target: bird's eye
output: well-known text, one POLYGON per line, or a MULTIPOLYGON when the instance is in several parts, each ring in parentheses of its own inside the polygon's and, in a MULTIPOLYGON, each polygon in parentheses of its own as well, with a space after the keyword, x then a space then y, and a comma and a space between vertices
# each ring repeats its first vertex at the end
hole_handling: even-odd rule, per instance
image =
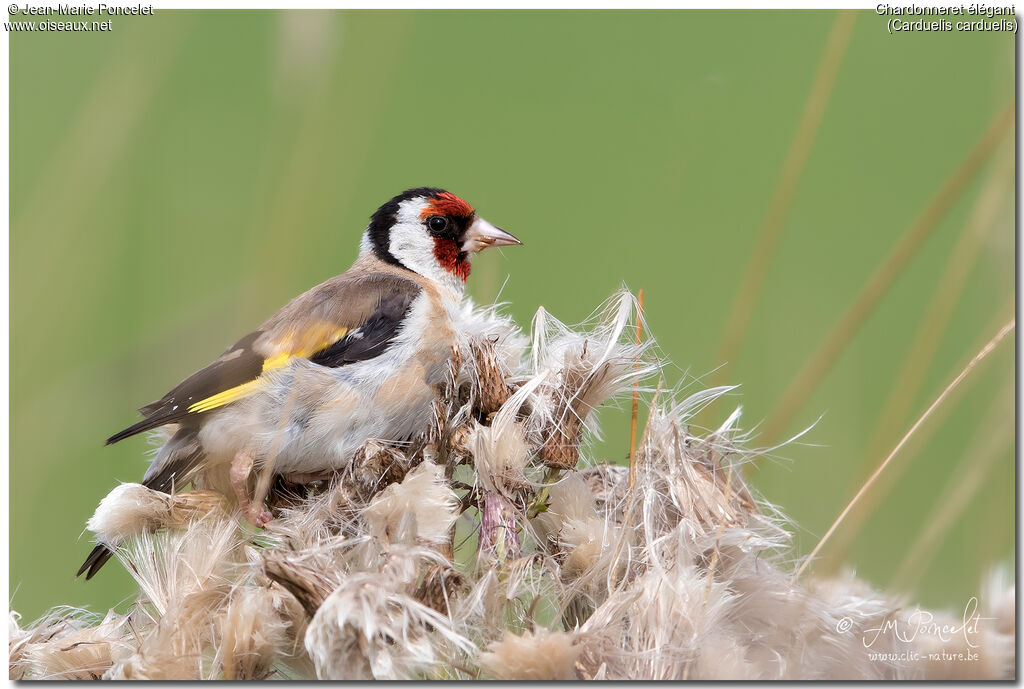
POLYGON ((444 231, 448 226, 448 219, 442 216, 432 216, 427 219, 427 225, 430 231, 434 233, 439 233, 444 231))

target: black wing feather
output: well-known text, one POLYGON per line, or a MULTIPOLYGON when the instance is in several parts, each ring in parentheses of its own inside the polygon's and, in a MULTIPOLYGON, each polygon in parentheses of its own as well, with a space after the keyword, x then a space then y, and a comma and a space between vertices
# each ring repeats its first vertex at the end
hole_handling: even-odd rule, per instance
POLYGON ((229 389, 256 380, 262 373, 266 358, 280 352, 264 351, 268 337, 272 341, 288 337, 305 324, 333 323, 349 330, 346 336, 309 357, 314 362, 333 367, 374 357, 382 353, 395 334, 410 304, 421 291, 414 280, 390 274, 378 273, 358 276, 344 274, 323 283, 294 299, 255 331, 234 345, 218 360, 185 380, 162 398, 139 409, 146 418, 109 437, 108 445, 145 431, 201 415, 188 413, 191 405, 229 389))
POLYGON ((217 393, 253 380, 261 374, 264 358, 253 349, 254 343, 263 332, 255 331, 240 340, 226 351, 230 353, 239 352, 229 358, 221 358, 183 381, 158 401, 148 404, 140 409, 146 418, 111 436, 105 443, 109 445, 142 432, 185 419, 190 405, 217 393))
POLYGON ((367 320, 364 324, 322 351, 308 358, 312 363, 331 368, 339 367, 355 362, 374 358, 383 353, 399 331, 413 299, 415 295, 406 293, 390 295, 383 297, 378 308, 367 320))

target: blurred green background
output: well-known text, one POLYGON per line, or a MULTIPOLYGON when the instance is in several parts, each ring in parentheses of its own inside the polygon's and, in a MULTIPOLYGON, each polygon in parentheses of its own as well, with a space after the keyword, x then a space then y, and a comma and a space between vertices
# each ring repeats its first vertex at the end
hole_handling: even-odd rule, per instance
MULTIPOLYGON (((1014 95, 1013 35, 1005 33, 888 34, 884 18, 862 11, 850 22, 833 12, 585 11, 158 11, 155 17, 114 18, 112 33, 11 33, 11 352, 10 573, 13 606, 30 620, 57 603, 104 609, 131 595, 131 581, 116 564, 88 583, 72 577, 90 547, 83 523, 113 485, 141 478, 150 448, 141 437, 104 449, 104 438, 133 421, 135 408, 159 396, 302 290, 348 267, 369 214, 390 196, 410 186, 444 185, 524 240, 526 246, 481 256, 469 290, 481 302, 501 298, 524 327, 540 304, 565 321, 580 322, 620 284, 646 289, 646 323, 670 360, 668 384, 741 383, 740 389, 701 418, 709 426, 743 403, 745 428, 767 429, 788 387, 903 235, 928 206, 1014 95), (777 248, 761 257, 765 272, 732 356, 724 362, 723 333, 774 200, 781 212, 777 248), (776 191, 786 168, 793 184, 776 191)), ((777 450, 749 473, 760 492, 793 518, 797 553, 807 554, 867 475, 935 396, 1014 311, 1013 138, 1008 132, 936 216, 937 222, 820 381, 775 434, 789 435, 823 417, 800 444, 777 450), (909 395, 902 409, 885 406, 893 387, 909 395), (908 384, 908 367, 922 370, 920 384, 908 384), (934 327, 917 336, 935 303, 934 327)), ((961 608, 991 565, 1012 562, 1014 538, 1014 380, 1012 336, 973 374, 899 457, 906 469, 855 530, 849 548, 823 553, 821 572, 846 562, 877 587, 899 586, 927 605, 961 608), (934 552, 915 552, 930 527, 934 552)), ((619 462, 627 458, 628 404, 602 417, 608 436, 597 454, 619 462)))

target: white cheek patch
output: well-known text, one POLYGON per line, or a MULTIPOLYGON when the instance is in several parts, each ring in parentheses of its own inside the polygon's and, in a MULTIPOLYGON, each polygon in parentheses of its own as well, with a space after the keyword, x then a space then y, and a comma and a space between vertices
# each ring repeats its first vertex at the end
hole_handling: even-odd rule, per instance
POLYGON ((403 201, 396 215, 397 222, 391 229, 389 237, 389 252, 404 266, 426 278, 460 292, 464 289, 464 281, 446 270, 439 264, 434 254, 435 241, 423 225, 420 215, 427 204, 423 199, 403 201))
POLYGON ((399 223, 391 228, 389 239, 389 250, 392 255, 405 266, 424 276, 434 277, 424 272, 425 270, 429 272, 430 264, 436 264, 433 253, 434 241, 417 221, 417 224, 399 223))

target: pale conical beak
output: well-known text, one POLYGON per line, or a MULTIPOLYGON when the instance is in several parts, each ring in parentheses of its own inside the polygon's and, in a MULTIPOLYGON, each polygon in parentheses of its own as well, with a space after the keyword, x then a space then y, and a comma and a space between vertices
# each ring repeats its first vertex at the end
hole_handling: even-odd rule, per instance
POLYGON ((467 230, 465 239, 461 247, 462 252, 475 253, 489 247, 521 245, 521 241, 509 233, 493 225, 478 216, 467 230))

